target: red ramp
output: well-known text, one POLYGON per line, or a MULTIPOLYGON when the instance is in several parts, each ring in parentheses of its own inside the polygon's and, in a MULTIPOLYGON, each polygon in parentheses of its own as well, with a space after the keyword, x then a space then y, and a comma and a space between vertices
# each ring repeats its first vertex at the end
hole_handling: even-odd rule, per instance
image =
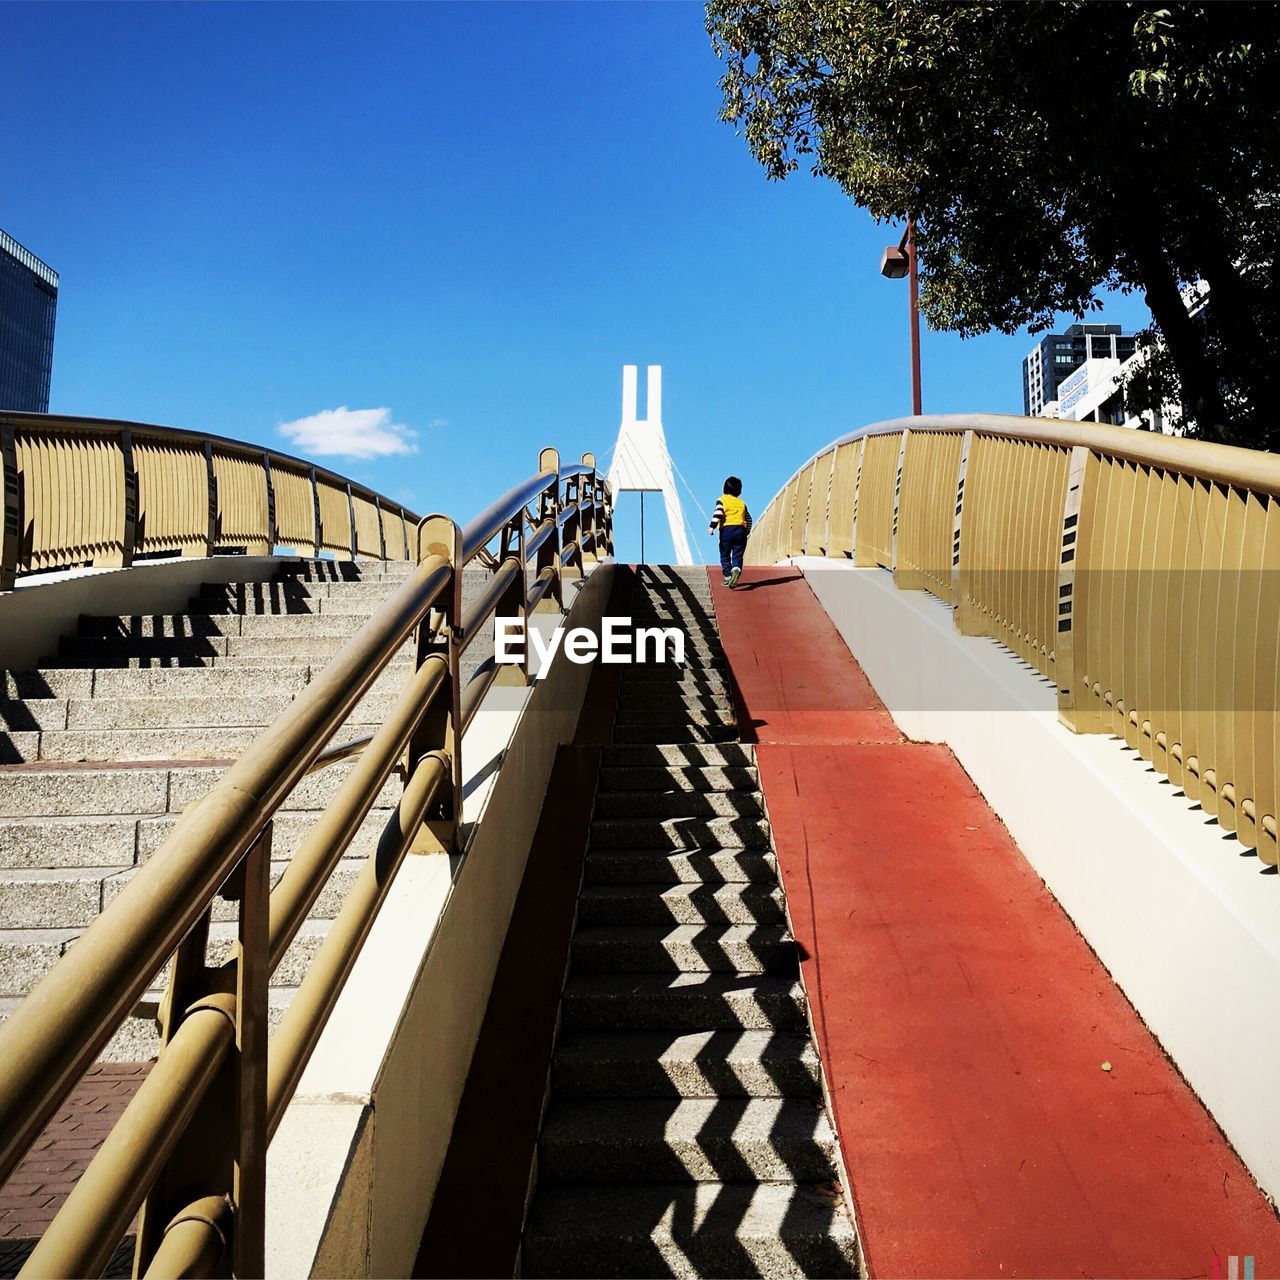
POLYGON ((725 649, 746 718, 755 728, 761 775, 869 1269, 874 1276, 1226 1276, 1228 1255, 1254 1256, 1257 1277, 1280 1275, 1280 1222, 1211 1119, 945 747, 904 742, 799 572, 774 568, 747 571, 747 589, 729 593, 712 578, 725 649))

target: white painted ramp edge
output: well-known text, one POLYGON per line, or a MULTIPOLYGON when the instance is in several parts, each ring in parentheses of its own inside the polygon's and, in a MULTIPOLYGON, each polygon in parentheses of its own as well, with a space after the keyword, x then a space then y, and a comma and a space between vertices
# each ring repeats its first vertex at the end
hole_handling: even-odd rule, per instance
POLYGON ((1227 1136, 1266 1194, 1280 1198, 1280 876, 1263 873, 1263 865, 1115 736, 1073 734, 1058 722, 1054 688, 994 640, 958 635, 947 607, 923 592, 897 590, 888 571, 797 556, 812 589, 902 731, 912 739, 946 743, 1227 1136))

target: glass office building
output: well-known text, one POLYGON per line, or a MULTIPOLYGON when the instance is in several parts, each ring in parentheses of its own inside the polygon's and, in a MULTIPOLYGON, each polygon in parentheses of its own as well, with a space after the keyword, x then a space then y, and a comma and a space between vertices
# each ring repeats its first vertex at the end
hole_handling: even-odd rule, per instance
POLYGON ((58 274, 0 229, 0 411, 48 412, 58 285, 58 274))

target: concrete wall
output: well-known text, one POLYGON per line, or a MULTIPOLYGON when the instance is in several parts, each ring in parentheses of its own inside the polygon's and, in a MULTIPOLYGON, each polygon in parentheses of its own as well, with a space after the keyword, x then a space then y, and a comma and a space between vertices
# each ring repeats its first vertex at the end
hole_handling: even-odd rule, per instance
POLYGON ((181 613, 202 583, 256 582, 270 579, 281 566, 297 561, 299 557, 219 556, 207 558, 179 558, 149 562, 122 569, 101 569, 47 574, 21 580, 14 591, 0 593, 0 670, 31 670, 56 653, 60 636, 74 634, 80 615, 143 615, 181 613))
MULTIPOLYGON (((410 854, 401 869, 270 1150, 268 1165, 268 1276, 404 1276, 412 1267, 443 1161, 557 747, 572 738, 591 669, 559 658, 532 690, 494 687, 462 744, 470 835, 462 858, 410 854)), ((613 566, 605 564, 592 572, 578 593, 564 625, 597 627, 609 595, 613 566)), ((550 628, 562 621, 558 615, 539 615, 535 622, 550 628)))
POLYGON ((810 584, 899 726, 911 738, 948 744, 1036 869, 1219 1124, 1265 1192, 1280 1199, 1280 1020, 1275 1014, 1280 983, 1280 881, 1124 744, 1110 735, 1074 735, 1057 722, 1055 689, 995 641, 956 634, 949 609, 923 592, 898 591, 887 572, 799 557, 810 584))

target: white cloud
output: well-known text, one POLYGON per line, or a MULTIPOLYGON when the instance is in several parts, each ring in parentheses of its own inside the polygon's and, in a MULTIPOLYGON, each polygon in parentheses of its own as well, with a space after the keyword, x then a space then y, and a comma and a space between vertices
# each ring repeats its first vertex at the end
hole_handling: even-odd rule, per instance
POLYGON ((443 418, 435 418, 428 423, 428 427, 432 429, 439 429, 447 427, 449 424, 448 420, 443 418))
POLYGON ((279 432, 306 456, 337 456, 360 459, 413 453, 417 451, 416 433, 405 424, 393 422, 390 408, 351 409, 343 406, 279 425, 279 432))

